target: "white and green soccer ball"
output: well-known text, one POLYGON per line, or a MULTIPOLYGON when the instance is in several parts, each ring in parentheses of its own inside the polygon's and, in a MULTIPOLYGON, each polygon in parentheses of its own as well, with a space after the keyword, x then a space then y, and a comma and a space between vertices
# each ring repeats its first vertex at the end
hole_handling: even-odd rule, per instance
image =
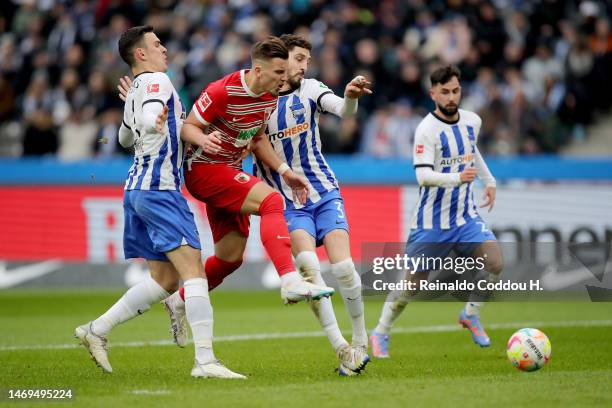
POLYGON ((510 338, 507 344, 507 356, 512 365, 523 371, 535 371, 541 368, 548 363, 551 355, 551 343, 547 336, 542 331, 532 328, 523 328, 514 333, 510 338))

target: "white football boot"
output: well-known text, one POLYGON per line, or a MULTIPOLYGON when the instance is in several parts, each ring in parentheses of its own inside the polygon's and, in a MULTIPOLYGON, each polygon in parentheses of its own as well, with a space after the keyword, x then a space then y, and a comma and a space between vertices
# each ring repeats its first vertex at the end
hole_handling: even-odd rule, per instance
POLYGON ((201 364, 196 361, 194 367, 191 372, 191 376, 198 378, 211 378, 234 379, 246 379, 247 377, 241 374, 232 371, 223 365, 219 361, 215 361, 205 364, 201 364))
POLYGON ((311 283, 303 279, 292 281, 281 286, 281 298, 285 304, 289 304, 296 303, 303 300, 318 300, 324 297, 332 296, 335 292, 333 288, 325 286, 319 286, 311 283))
POLYGON ((186 317, 186 313, 184 305, 182 307, 178 305, 173 301, 172 296, 170 296, 160 302, 169 315, 170 319, 170 332, 173 337, 173 341, 180 347, 185 347, 188 341, 188 323, 186 317))
POLYGON ((358 375, 366 366, 370 360, 370 358, 365 347, 360 347, 345 345, 338 350, 337 355, 340 361, 340 365, 338 371, 340 376, 349 376, 358 375))
POLYGON ((94 333, 91 328, 92 322, 89 322, 76 328, 74 334, 76 338, 80 340, 80 342, 89 352, 94 362, 106 372, 112 373, 112 368, 108 359, 107 348, 107 339, 94 333))

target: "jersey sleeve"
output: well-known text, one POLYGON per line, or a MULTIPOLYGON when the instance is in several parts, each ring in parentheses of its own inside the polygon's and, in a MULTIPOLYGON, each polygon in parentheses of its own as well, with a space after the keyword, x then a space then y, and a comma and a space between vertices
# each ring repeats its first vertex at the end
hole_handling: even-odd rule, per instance
POLYGON ((433 169, 435 158, 435 143, 433 138, 426 131, 425 127, 421 125, 417 127, 414 140, 413 163, 415 168, 422 167, 429 167, 433 169))
POLYGON ((168 101, 173 94, 174 88, 168 76, 164 73, 159 72, 152 75, 144 85, 142 103, 142 107, 150 103, 159 103, 162 107, 167 105, 168 101))
POLYGON ((304 85, 305 93, 307 97, 316 102, 317 108, 320 112, 327 112, 323 107, 322 102, 322 98, 326 95, 334 95, 333 91, 329 88, 323 83, 317 80, 313 79, 306 79, 304 85))
POLYGON ((470 121, 474 128, 474 133, 475 143, 476 141, 477 143, 482 124, 482 120, 479 115, 473 112, 469 112, 471 116, 470 121))
POLYGON ((211 124, 219 114, 225 110, 225 106, 226 95, 223 94, 224 88, 215 83, 213 83, 206 88, 200 95, 193 105, 192 110, 195 114, 196 118, 204 125, 211 124))

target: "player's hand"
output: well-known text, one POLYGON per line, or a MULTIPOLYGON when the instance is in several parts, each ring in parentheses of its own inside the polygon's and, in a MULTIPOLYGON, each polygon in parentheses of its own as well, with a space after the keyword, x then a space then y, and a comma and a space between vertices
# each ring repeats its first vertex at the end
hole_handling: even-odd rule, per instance
POLYGON ((361 76, 357 76, 347 84, 344 95, 349 98, 354 99, 359 98, 365 94, 372 94, 372 90, 368 88, 371 86, 371 82, 367 81, 365 77, 361 76))
POLYGON ((220 137, 221 135, 219 131, 214 131, 208 134, 203 134, 198 144, 202 149, 206 153, 215 155, 219 153, 221 149, 221 143, 220 137))
POLYGON ((293 200, 298 202, 302 205, 306 203, 308 196, 308 184, 305 178, 297 174, 290 169, 283 174, 283 178, 287 184, 291 187, 292 191, 293 200))
POLYGON ((159 114, 156 119, 156 131, 159 133, 163 133, 164 127, 168 117, 168 113, 169 109, 168 106, 164 105, 163 109, 159 114))
POLYGON ((251 154, 253 149, 252 145, 252 141, 250 141, 246 147, 240 152, 240 154, 232 164, 233 165, 240 164, 247 156, 251 154))
POLYGON ((466 167, 460 174, 460 179, 462 183, 468 183, 474 181, 475 177, 476 177, 477 171, 475 167, 466 167))
POLYGON ((122 76, 124 77, 119 78, 119 83, 117 86, 117 88, 119 92, 119 97, 122 101, 126 102, 128 92, 131 87, 133 81, 132 81, 130 77, 126 76, 122 76))
POLYGON ((485 200, 484 203, 480 205, 480 208, 483 208, 488 207, 488 212, 490 212, 493 208, 496 197, 496 187, 494 186, 488 186, 490 187, 486 187, 483 193, 482 200, 485 200))

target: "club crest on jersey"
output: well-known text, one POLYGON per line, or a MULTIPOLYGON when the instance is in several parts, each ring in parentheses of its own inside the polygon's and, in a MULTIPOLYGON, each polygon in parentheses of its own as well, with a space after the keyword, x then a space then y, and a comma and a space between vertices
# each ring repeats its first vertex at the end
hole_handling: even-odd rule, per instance
POLYGON ((242 184, 248 183, 250 179, 249 175, 246 174, 241 172, 242 173, 235 174, 237 175, 233 178, 237 181, 242 184))
POLYGON ((297 103, 299 104, 292 105, 291 104, 290 109, 292 113, 294 118, 297 119, 301 116, 303 117, 305 113, 305 108, 303 104, 301 103, 297 103))
POLYGON ((158 93, 159 91, 159 84, 149 84, 146 89, 148 94, 153 93, 158 93))
POLYGON ((415 148, 415 152, 416 154, 420 154, 424 153, 424 145, 422 144, 417 144, 415 148))

